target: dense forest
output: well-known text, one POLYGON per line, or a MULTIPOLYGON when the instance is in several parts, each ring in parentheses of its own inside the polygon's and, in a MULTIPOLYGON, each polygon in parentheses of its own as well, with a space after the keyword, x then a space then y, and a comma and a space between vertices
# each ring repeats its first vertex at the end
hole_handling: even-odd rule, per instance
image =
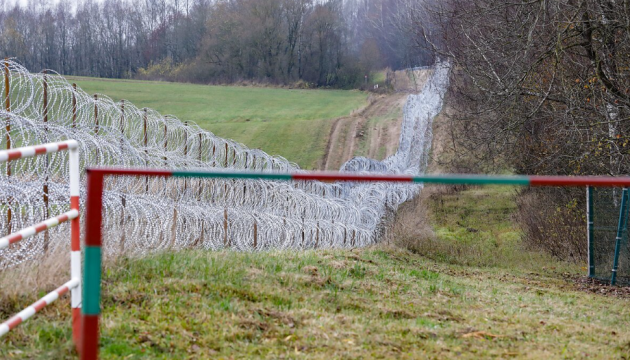
MULTIPOLYGON (((506 2, 502 0, 443 0, 418 12, 423 16, 431 12, 434 40, 430 38, 421 21, 416 22, 417 36, 429 39, 438 55, 453 60, 454 69, 448 103, 453 133, 452 146, 459 154, 453 158, 452 166, 455 171, 474 172, 509 171, 522 174, 551 175, 598 175, 617 176, 630 174, 630 39, 630 9, 628 1, 604 0, 543 0, 506 2)), ((520 218, 530 243, 559 257, 582 260, 586 258, 585 223, 586 196, 583 188, 529 189, 519 196, 520 218)))
POLYGON ((18 2, 0 0, 0 56, 15 58, 32 71, 52 69, 62 74, 120 78, 143 78, 208 83, 228 83, 245 80, 283 84, 301 82, 309 86, 357 87, 370 71, 386 67, 395 69, 432 63, 433 59, 420 43, 414 40, 410 19, 406 14, 408 0, 146 0, 139 1, 123 0, 62 0, 58 2, 30 1, 26 7, 18 2))

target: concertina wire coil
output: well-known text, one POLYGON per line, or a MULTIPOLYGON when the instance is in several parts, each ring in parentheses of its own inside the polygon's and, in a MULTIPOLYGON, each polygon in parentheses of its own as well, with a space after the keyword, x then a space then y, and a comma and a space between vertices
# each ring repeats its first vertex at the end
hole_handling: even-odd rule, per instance
MULTIPOLYGON (((106 179, 104 197, 104 252, 110 257, 118 254, 139 255, 165 249, 199 248, 215 250, 226 248, 243 251, 277 249, 345 248, 366 246, 377 242, 398 206, 418 194, 423 184, 369 183, 326 183, 315 181, 287 182, 256 180, 136 177, 111 176, 106 179)), ((13 148, 76 139, 80 145, 81 189, 81 209, 85 204, 85 167, 106 166, 144 168, 239 170, 271 172, 301 172, 300 168, 287 160, 215 135, 192 123, 185 123, 172 116, 165 116, 151 109, 139 109, 129 102, 116 102, 104 95, 91 96, 52 71, 32 74, 13 60, 0 61, 1 70, 8 66, 10 110, 5 109, 6 82, 2 81, 0 118, 11 130, 2 127, 0 149, 7 149, 7 137, 13 148)), ((5 235, 69 210, 68 155, 64 152, 9 162, 0 169, 0 227, 5 235), (48 186, 48 207, 44 201, 44 185, 48 186), (12 216, 9 224, 7 214, 10 209, 12 216)), ((440 112, 449 81, 450 63, 442 62, 435 65, 431 76, 419 94, 409 95, 405 104, 399 146, 395 154, 382 161, 360 157, 352 158, 341 167, 341 172, 419 175, 426 170, 432 138, 432 120, 440 112)), ((0 251, 0 268, 9 268, 62 246, 69 247, 68 225, 64 224, 0 251)))

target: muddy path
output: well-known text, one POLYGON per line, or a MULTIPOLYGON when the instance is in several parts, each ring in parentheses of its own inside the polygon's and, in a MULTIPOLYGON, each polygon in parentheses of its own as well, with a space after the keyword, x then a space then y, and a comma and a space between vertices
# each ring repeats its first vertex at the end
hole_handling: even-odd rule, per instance
POLYGON ((336 119, 332 125, 326 150, 322 162, 321 170, 339 170, 342 164, 356 156, 363 156, 375 159, 382 160, 395 153, 398 147, 403 115, 403 107, 408 94, 418 92, 431 74, 430 70, 412 71, 396 71, 392 81, 394 92, 387 94, 374 94, 370 96, 369 103, 365 108, 349 116, 336 119))

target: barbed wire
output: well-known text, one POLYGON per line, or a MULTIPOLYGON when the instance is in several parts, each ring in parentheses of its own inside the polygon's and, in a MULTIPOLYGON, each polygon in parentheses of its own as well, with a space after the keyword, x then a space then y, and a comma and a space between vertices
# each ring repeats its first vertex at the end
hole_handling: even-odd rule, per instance
MULTIPOLYGON (((422 189, 420 184, 361 183, 284 182, 255 180, 108 177, 105 184, 104 205, 105 253, 111 257, 121 253, 133 255, 166 249, 190 248, 250 250, 362 247, 376 242, 385 222, 400 205, 414 196, 422 189)), ((3 105, 0 115, 6 126, 0 130, 0 148, 27 146, 75 138, 80 144, 82 194, 82 209, 85 201, 85 166, 141 167, 183 169, 247 170, 269 172, 302 172, 297 165, 287 160, 215 135, 192 123, 185 123, 170 115, 163 115, 151 109, 140 109, 126 101, 115 102, 104 94, 91 96, 52 71, 32 74, 14 60, 0 61, 8 71, 10 109, 6 108, 6 84, 2 82, 3 105)), ((14 161, 0 170, 0 227, 5 234, 69 210, 68 157, 63 152, 48 155, 14 161)), ((340 168, 341 172, 371 172, 415 175, 425 172, 432 136, 431 121, 441 110, 443 97, 448 85, 449 63, 439 63, 421 93, 409 96, 405 105, 399 148, 395 154, 382 161, 359 157, 351 159, 340 168)), ((0 252, 0 268, 10 267, 69 243, 68 228, 60 225, 47 236, 41 234, 0 252)))

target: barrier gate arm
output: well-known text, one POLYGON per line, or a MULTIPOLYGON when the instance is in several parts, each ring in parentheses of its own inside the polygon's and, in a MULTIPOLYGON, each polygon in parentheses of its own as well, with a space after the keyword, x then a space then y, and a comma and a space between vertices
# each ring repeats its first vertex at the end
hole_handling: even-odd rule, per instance
POLYGON ((59 142, 0 151, 0 163, 62 151, 68 151, 69 161, 70 211, 44 221, 40 223, 26 228, 16 233, 8 235, 0 239, 0 249, 3 249, 14 243, 49 229, 67 221, 71 221, 71 280, 45 296, 10 319, 0 325, 0 338, 4 335, 47 305, 51 303, 69 291, 71 292, 72 323, 73 342, 78 346, 80 344, 81 306, 82 299, 81 284, 82 279, 81 270, 80 225, 79 219, 80 211, 80 190, 79 147, 76 139, 59 142))
POLYGON ((104 177, 112 175, 131 176, 224 178, 254 179, 282 181, 303 180, 369 182, 441 183, 446 184, 536 186, 565 186, 576 187, 589 186, 612 187, 630 187, 630 177, 582 176, 578 177, 558 176, 497 176, 475 175, 456 175, 450 174, 414 176, 322 172, 288 173, 239 172, 217 171, 177 171, 162 169, 87 168, 86 230, 83 293, 81 351, 81 360, 98 360, 99 344, 99 326, 101 311, 100 298, 101 268, 103 185, 104 177))

